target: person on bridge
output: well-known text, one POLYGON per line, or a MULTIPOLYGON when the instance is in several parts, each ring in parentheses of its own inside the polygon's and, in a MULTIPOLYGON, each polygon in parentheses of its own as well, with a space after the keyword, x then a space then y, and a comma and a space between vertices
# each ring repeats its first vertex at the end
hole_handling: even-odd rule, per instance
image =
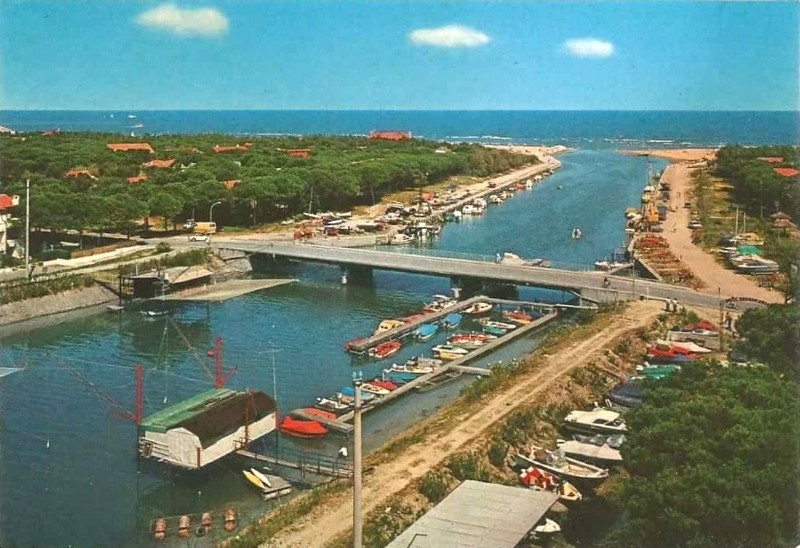
POLYGON ((603 286, 607 288, 608 287, 610 286, 610 281, 608 277, 605 277, 603 282, 603 286))

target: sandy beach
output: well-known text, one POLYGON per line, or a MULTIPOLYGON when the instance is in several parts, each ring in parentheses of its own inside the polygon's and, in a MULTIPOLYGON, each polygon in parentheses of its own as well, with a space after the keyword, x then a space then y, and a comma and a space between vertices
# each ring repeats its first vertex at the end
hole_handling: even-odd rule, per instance
POLYGON ((562 145, 548 146, 516 145, 483 145, 488 148, 494 148, 508 151, 512 153, 537 156, 540 160, 545 161, 545 157, 571 152, 574 150, 562 145))
POLYGON ((691 177, 693 171, 687 160, 667 166, 662 179, 671 185, 670 213, 664 225, 664 234, 674 255, 680 259, 704 285, 703 292, 730 297, 751 297, 774 303, 781 303, 785 300, 779 292, 760 287, 747 276, 740 275, 718 263, 713 255, 706 252, 700 247, 692 243, 691 230, 687 227, 690 220, 690 210, 683 207, 692 192, 691 177))
POLYGON ((705 160, 712 160, 716 158, 717 149, 707 148, 695 148, 691 149, 660 149, 638 150, 622 150, 616 151, 622 154, 638 156, 649 156, 666 159, 672 162, 691 162, 705 160))

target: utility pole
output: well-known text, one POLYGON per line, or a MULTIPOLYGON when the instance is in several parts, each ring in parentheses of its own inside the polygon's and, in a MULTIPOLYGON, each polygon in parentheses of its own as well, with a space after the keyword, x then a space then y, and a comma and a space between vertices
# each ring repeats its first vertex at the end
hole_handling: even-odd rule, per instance
POLYGON ((30 260, 29 246, 30 234, 30 180, 29 177, 26 181, 26 228, 25 251, 25 263, 26 277, 30 280, 31 274, 29 266, 30 260))
POLYGON ((355 394, 354 401, 354 459, 353 482, 353 530, 354 540, 353 544, 354 548, 362 548, 362 521, 361 510, 362 504, 361 500, 362 490, 362 449, 361 445, 362 439, 361 410, 361 386, 363 378, 362 374, 359 372, 353 374, 353 382, 355 394))

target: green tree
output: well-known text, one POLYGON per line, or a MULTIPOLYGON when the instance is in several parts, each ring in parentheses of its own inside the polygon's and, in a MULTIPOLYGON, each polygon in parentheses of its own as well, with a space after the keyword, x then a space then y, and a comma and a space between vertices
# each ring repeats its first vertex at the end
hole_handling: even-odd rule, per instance
POLYGON ((793 305, 771 305, 764 308, 747 310, 736 323, 736 328, 743 339, 736 343, 736 349, 746 357, 768 365, 780 374, 800 375, 800 326, 800 307, 793 305))

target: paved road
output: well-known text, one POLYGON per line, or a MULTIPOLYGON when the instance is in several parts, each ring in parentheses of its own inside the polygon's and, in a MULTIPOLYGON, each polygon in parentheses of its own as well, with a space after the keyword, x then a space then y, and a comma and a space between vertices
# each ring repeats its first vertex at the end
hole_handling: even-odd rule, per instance
POLYGON ((722 296, 711 295, 690 289, 652 281, 616 276, 608 276, 610 286, 604 287, 604 274, 597 272, 585 272, 525 266, 509 266, 483 261, 417 255, 353 248, 341 248, 308 244, 298 244, 251 242, 239 240, 225 240, 218 237, 212 243, 212 247, 232 249, 253 253, 263 253, 277 257, 347 266, 360 266, 388 270, 456 277, 471 278, 558 289, 582 291, 591 297, 591 292, 601 292, 609 301, 616 297, 623 299, 633 296, 663 299, 675 299, 681 303, 705 307, 718 308, 722 296))

